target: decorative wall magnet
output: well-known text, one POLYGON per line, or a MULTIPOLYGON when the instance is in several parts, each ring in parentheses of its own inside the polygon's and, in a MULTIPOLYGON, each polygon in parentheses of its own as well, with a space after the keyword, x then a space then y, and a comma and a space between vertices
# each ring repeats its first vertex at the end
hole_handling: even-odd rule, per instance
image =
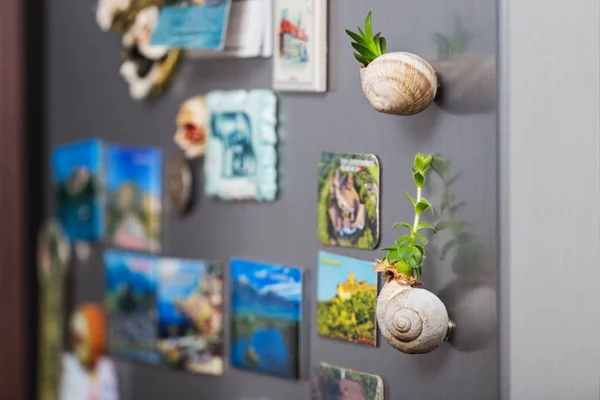
POLYGON ((162 204, 162 182, 161 178, 162 166, 162 154, 159 149, 147 147, 130 147, 114 145, 107 146, 106 175, 108 196, 107 201, 107 236, 114 245, 133 250, 157 252, 160 248, 162 204))
POLYGON ((273 92, 265 90, 241 91, 220 92, 210 92, 206 99, 210 112, 209 132, 204 166, 205 176, 205 193, 210 196, 216 196, 224 200, 243 200, 254 199, 260 201, 274 201, 277 194, 277 98, 273 92))
POLYGON ((119 391, 116 368, 112 360, 105 357, 100 358, 92 371, 83 367, 73 355, 69 354, 64 354, 62 360, 62 365, 60 391, 60 400, 81 400, 85 399, 110 400, 119 400, 119 391))
POLYGON ((325 363, 320 363, 313 371, 313 375, 311 381, 311 400, 384 400, 384 383, 381 377, 341 367, 335 366, 325 363))
POLYGON ((57 217, 70 240, 74 241, 94 241, 103 237, 104 233, 104 204, 102 183, 103 179, 102 168, 102 144, 100 140, 93 139, 85 141, 67 144, 58 147, 53 151, 52 162, 54 181, 57 200, 57 217))
POLYGON ((156 273, 158 259, 153 256, 133 253, 116 250, 107 250, 104 255, 104 261, 106 272, 106 286, 107 290, 105 300, 108 319, 108 349, 110 354, 131 358, 136 360, 153 364, 161 364, 161 358, 156 349, 157 332, 156 273))
POLYGON ((383 249, 388 254, 376 265, 375 272, 383 272, 386 282, 378 296, 377 307, 377 316, 380 330, 388 342, 399 351, 410 354, 428 353, 450 338, 453 326, 443 302, 435 295, 424 289, 416 288, 421 285, 422 266, 425 259, 425 249, 429 241, 420 231, 427 229, 435 231, 434 227, 421 219, 423 213, 428 210, 434 211, 432 204, 421 195, 426 174, 430 169, 433 157, 418 153, 411 168, 417 191, 416 199, 406 192, 404 193, 414 208, 415 216, 413 224, 402 222, 396 223, 393 228, 405 228, 408 232, 397 239, 394 246, 383 249))
POLYGON ((55 400, 59 397, 60 370, 63 339, 64 283, 71 255, 71 248, 67 236, 57 220, 51 219, 44 223, 38 235, 37 254, 37 267, 40 292, 40 304, 39 311, 40 324, 38 378, 38 393, 37 398, 41 400, 55 400))
POLYGON ((376 345, 376 304, 378 280, 377 273, 373 273, 373 263, 325 252, 319 252, 317 298, 317 331, 319 335, 335 339, 374 346, 376 345))
POLYGON ((361 64, 360 74, 363 92, 371 104, 377 111, 389 114, 402 115, 413 115, 425 110, 433 101, 436 95, 438 84, 437 78, 434 70, 425 60, 411 53, 401 52, 387 53, 387 41, 380 33, 373 35, 371 24, 372 15, 370 11, 365 22, 365 30, 359 29, 359 34, 346 30, 347 34, 353 39, 352 46, 356 50, 355 57, 361 64))
POLYGON ((158 276, 158 319, 159 339, 157 345, 158 350, 166 364, 195 373, 218 375, 223 373, 223 356, 224 352, 223 333, 223 278, 221 269, 218 265, 205 261, 195 260, 161 259, 159 263, 158 276))
POLYGON ((149 42, 158 21, 159 7, 163 5, 163 0, 145 0, 141 1, 129 0, 99 0, 96 15, 97 23, 103 31, 114 30, 122 34, 123 58, 123 63, 120 69, 120 73, 128 83, 131 97, 135 99, 143 99, 151 95, 160 93, 170 80, 183 54, 180 49, 170 49, 166 46, 154 45, 149 42))
POLYGON ((327 0, 307 0, 303 1, 291 0, 275 0, 274 52, 273 63, 273 85, 276 90, 326 92, 327 78, 327 0))
POLYGON ((215 50, 223 50, 231 5, 231 0, 192 1, 186 0, 168 0, 166 6, 162 8, 158 22, 152 36, 152 44, 165 45, 172 48, 215 50))
POLYGON ((193 176, 191 167, 188 161, 183 156, 173 156, 168 162, 166 170, 166 184, 165 184, 169 199, 169 204, 171 208, 181 215, 187 212, 191 206, 193 195, 193 176))
POLYGON ((232 259, 230 272, 232 281, 231 294, 231 341, 230 354, 232 366, 287 378, 299 378, 300 334, 300 327, 302 312, 302 273, 300 269, 280 265, 232 259))
POLYGON ((380 171, 379 162, 376 156, 371 154, 347 154, 321 153, 318 169, 319 173, 318 200, 318 223, 317 232, 319 239, 324 245, 333 246, 356 247, 366 249, 374 249, 379 241, 379 225, 380 171))
POLYGON ((174 140, 188 158, 194 158, 204 156, 207 139, 207 125, 209 122, 209 111, 204 96, 196 96, 188 100, 182 104, 177 116, 177 129, 174 140))
POLYGON ((100 306, 91 303, 82 305, 78 309, 72 316, 70 322, 70 330, 73 343, 73 349, 76 356, 81 365, 89 369, 95 368, 98 361, 105 352, 106 348, 106 326, 104 312, 100 306))

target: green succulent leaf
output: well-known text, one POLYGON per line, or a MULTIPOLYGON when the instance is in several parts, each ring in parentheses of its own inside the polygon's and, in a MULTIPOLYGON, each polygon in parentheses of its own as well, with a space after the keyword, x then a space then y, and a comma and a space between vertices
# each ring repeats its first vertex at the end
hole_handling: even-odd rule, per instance
POLYGON ((425 198, 421 198, 415 207, 416 212, 419 216, 421 214, 426 210, 430 208, 433 214, 433 207, 431 203, 426 199, 425 198))
POLYGON ((403 260, 399 260, 397 263, 396 268, 397 266, 397 272, 402 274, 409 275, 411 270, 409 265, 404 261, 403 260))
POLYGON ((414 164, 417 170, 420 171, 423 169, 423 160, 422 156, 423 156, 421 153, 417 153, 415 156, 414 160, 414 164))
POLYGON ((361 55, 357 53, 354 53, 354 58, 355 56, 356 60, 363 64, 365 67, 369 65, 370 62, 368 58, 361 55))
POLYGON ((433 231, 434 233, 436 232, 436 228, 432 225, 430 223, 423 221, 421 221, 418 225, 417 230, 424 229, 429 229, 433 231))
POLYGON ((413 174, 413 179, 417 187, 420 188, 423 186, 425 179, 422 173, 421 172, 417 172, 413 174))
POLYGON ((424 158, 423 163, 425 167, 429 167, 433 160, 433 156, 431 155, 428 156, 424 158))
POLYGON ((402 259, 397 249, 396 249, 389 252, 386 257, 388 262, 391 264, 395 263, 402 259))
POLYGON ((380 44, 381 54, 386 54, 387 52, 387 41, 385 37, 380 37, 379 42, 380 40, 380 44))
POLYGON ((420 243, 424 248, 429 243, 428 239, 423 235, 419 233, 415 232, 415 239, 420 242, 420 243))
POLYGON ((411 196, 408 192, 404 191, 404 194, 406 198, 410 201, 414 208, 415 207, 416 207, 417 202, 415 198, 411 196))
POLYGON ((392 227, 392 229, 396 229, 400 227, 406 227, 412 234, 414 232, 412 225, 409 224, 405 222, 396 222, 392 227))
POLYGON ((344 31, 356 42, 361 44, 365 44, 363 38, 359 35, 347 29, 344 31))
POLYGON ((354 43, 351 43, 352 47, 361 55, 369 59, 373 59, 377 57, 377 54, 371 49, 362 44, 353 42, 354 43))
POLYGON ((373 37, 372 32, 372 9, 367 15, 366 19, 365 20, 365 31, 366 35, 368 38, 372 38, 373 37))
POLYGON ((381 51, 380 40, 381 32, 380 32, 376 34, 373 39, 377 54, 379 55, 383 53, 381 51))
POLYGON ((388 247, 381 249, 381 251, 393 251, 397 250, 397 247, 388 247))
POLYGON ((402 235, 396 239, 396 245, 399 246, 403 245, 405 242, 409 242, 413 238, 409 235, 402 235))

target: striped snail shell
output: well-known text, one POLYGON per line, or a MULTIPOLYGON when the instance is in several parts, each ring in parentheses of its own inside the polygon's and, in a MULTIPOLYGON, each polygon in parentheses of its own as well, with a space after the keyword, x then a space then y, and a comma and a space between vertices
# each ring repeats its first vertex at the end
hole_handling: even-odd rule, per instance
POLYGON ((380 293, 377 302, 377 318, 380 329, 385 338, 391 346, 404 353, 411 354, 418 354, 427 353, 435 349, 446 339, 449 334, 450 321, 444 304, 436 295, 424 289, 415 288, 393 281, 385 284, 380 293))
POLYGON ((437 92, 438 82, 435 72, 429 63, 414 54, 403 52, 392 52, 378 57, 366 67, 361 67, 361 81, 364 94, 374 108, 379 112, 403 116, 416 114, 426 109, 433 101, 437 92))

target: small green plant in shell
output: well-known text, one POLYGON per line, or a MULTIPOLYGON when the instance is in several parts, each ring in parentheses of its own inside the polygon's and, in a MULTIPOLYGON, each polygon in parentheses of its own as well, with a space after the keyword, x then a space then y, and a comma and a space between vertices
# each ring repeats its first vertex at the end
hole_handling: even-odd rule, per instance
POLYGON ((358 34, 347 29, 346 32, 353 40, 351 44, 356 51, 354 55, 357 60, 366 67, 378 57, 386 53, 387 49, 387 42, 385 37, 381 36, 381 32, 380 32, 373 36, 372 25, 372 11, 369 11, 365 21, 364 30, 358 27, 358 34))
POLYGON ((422 194, 422 190, 433 159, 432 155, 426 156, 422 153, 416 153, 414 163, 411 167, 414 182, 416 186, 416 198, 405 191, 405 196, 413 207, 415 215, 412 223, 404 222, 397 222, 391 229, 403 228, 408 231, 397 238, 393 246, 381 249, 387 253, 375 268, 375 272, 384 272, 384 277, 388 282, 394 280, 413 286, 421 285, 422 266, 425 258, 425 249, 428 243, 428 239, 421 231, 430 230, 435 233, 436 229, 430 223, 421 220, 423 213, 429 209, 433 214, 433 206, 422 194))

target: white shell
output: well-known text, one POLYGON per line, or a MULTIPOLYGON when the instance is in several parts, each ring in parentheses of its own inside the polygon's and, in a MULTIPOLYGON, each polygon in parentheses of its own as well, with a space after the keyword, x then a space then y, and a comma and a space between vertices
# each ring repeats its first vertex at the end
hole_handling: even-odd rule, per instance
POLYGON ((380 293, 377 302, 377 317, 380 330, 390 345, 402 352, 410 354, 418 354, 427 353, 433 350, 441 344, 447 336, 449 327, 449 318, 443 302, 434 294, 424 289, 415 288, 393 281, 385 284, 380 293))
POLYGON ((437 92, 438 82, 435 72, 429 63, 414 54, 403 52, 386 53, 377 58, 366 67, 361 68, 361 81, 364 94, 374 108, 379 112, 397 115, 414 115, 426 109, 433 101, 437 92))

